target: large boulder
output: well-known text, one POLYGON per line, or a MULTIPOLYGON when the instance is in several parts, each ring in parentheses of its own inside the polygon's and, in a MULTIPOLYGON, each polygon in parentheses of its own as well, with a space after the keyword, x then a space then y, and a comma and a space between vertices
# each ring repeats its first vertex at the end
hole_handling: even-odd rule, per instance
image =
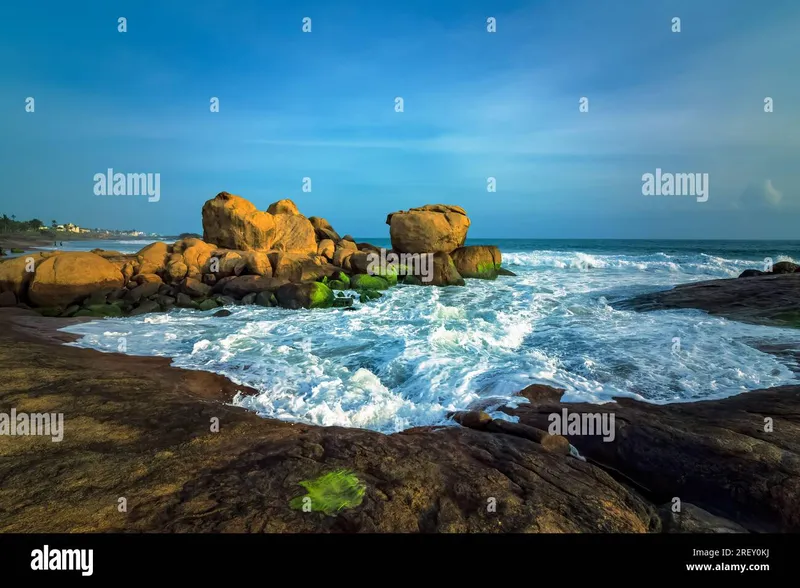
POLYGON ((0 292, 12 291, 18 300, 23 301, 27 299, 27 293, 29 285, 33 278, 36 268, 45 260, 61 253, 59 251, 30 254, 8 259, 0 263, 0 292))
POLYGON ((247 274, 264 276, 267 277, 272 277, 272 270, 270 261, 267 253, 260 251, 249 251, 241 253, 245 260, 246 266, 245 270, 247 274))
POLYGON ((336 243, 342 239, 326 219, 312 216, 308 218, 309 221, 312 225, 315 231, 317 240, 321 241, 325 239, 329 239, 336 243))
POLYGON ((275 294, 278 304, 282 307, 291 309, 308 308, 330 308, 334 302, 334 296, 333 291, 324 284, 317 282, 307 282, 298 284, 286 284, 278 289, 275 294))
POLYGON ((437 204, 414 208, 407 211, 396 212, 388 215, 386 223, 390 226, 390 234, 393 250, 408 253, 435 253, 440 252, 449 253, 464 245, 470 221, 462 207, 437 204))
POLYGON ((772 268, 772 273, 777 274, 794 273, 800 271, 800 265, 792 262, 786 261, 782 261, 774 264, 772 268))
POLYGON ((418 267, 414 267, 411 275, 419 281, 421 285, 442 286, 465 286, 464 278, 460 275, 452 259, 447 253, 439 252, 425 258, 424 267, 420 263, 418 267))
POLYGON ((210 295, 212 291, 212 287, 196 279, 187 276, 181 283, 181 288, 182 292, 194 298, 202 298, 210 295))
POLYGON ((223 280, 225 282, 220 291, 225 295, 239 299, 253 292, 259 293, 265 291, 274 292, 280 287, 287 283, 287 280, 279 278, 247 275, 243 276, 227 278, 223 280))
POLYGON ((271 249, 289 253, 312 254, 317 254, 317 241, 315 237, 315 231, 308 219, 301 215, 281 213, 273 216, 275 227, 275 239, 271 249))
POLYGON ((171 252, 168 244, 164 242, 155 242, 144 247, 135 255, 139 265, 137 269, 137 273, 160 273, 165 270, 167 263, 167 258, 171 252))
POLYGON ((217 279, 230 276, 238 276, 245 272, 247 266, 247 262, 240 251, 215 251, 212 256, 208 268, 209 272, 214 273, 217 279), (216 259, 216 263, 212 262, 216 259))
POLYGON ((188 269, 187 276, 197 279, 201 279, 202 274, 207 272, 208 265, 211 258, 218 248, 216 245, 194 238, 188 238, 177 241, 173 246, 173 252, 177 254, 182 254, 184 262, 188 269))
POLYGON ((323 256, 329 260, 333 259, 335 251, 335 244, 333 240, 329 239, 321 239, 318 245, 317 254, 323 256))
POLYGON ((283 199, 271 204, 268 208, 267 212, 274 215, 279 214, 299 215, 300 213, 295 203, 289 199, 283 199))
POLYGON ((37 268, 29 290, 29 298, 34 305, 42 307, 64 307, 82 300, 93 293, 102 292, 110 292, 123 286, 124 282, 123 276, 115 266, 100 256, 87 252, 64 252, 43 261, 37 268))
POLYGON ((275 240, 275 223, 274 216, 267 212, 259 211, 254 204, 243 198, 226 192, 222 192, 214 198, 206 202, 202 209, 202 216, 204 232, 204 241, 216 243, 220 247, 236 250, 270 250, 275 240))
POLYGON ((465 278, 492 279, 496 279, 497 275, 497 271, 501 266, 502 257, 499 248, 495 246, 479 245, 481 246, 469 246, 458 248, 450 254, 451 257, 459 274, 465 278))
POLYGON ((169 260, 163 275, 166 281, 173 283, 181 281, 187 275, 189 270, 188 266, 181 255, 176 254, 173 259, 169 260))
POLYGON ((328 263, 323 257, 315 255, 311 256, 302 254, 278 252, 271 252, 268 257, 272 268, 273 276, 290 282, 315 281, 325 276, 331 276, 339 269, 328 263))

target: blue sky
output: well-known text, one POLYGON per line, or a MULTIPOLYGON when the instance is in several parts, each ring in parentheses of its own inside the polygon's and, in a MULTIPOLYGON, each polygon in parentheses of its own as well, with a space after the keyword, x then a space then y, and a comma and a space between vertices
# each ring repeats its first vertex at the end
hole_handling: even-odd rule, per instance
POLYGON ((386 213, 431 202, 463 205, 472 219, 470 238, 800 238, 800 34, 800 3, 795 0, 597 0, 334 2, 243 0, 178 2, 89 0, 81 3, 46 2, 6 3, 0 9, 0 157, 4 186, 0 213, 94 226, 172 233, 201 230, 201 204, 223 189, 249 199, 262 209, 280 198, 293 198, 305 215, 325 216, 340 232, 365 237, 387 236, 386 213), (709 173, 709 201, 700 204, 691 196, 643 196, 641 177, 656 170, 709 173), (161 174, 161 198, 157 203, 140 196, 95 196, 93 177, 109 168, 121 172, 161 174), (127 17, 128 33, 117 32, 117 17, 127 17), (220 98, 220 113, 209 112, 210 97, 220 98), (497 192, 486 192, 486 177, 496 177, 497 192), (25 98, 35 97, 35 113, 25 113, 25 98), (589 113, 579 113, 579 98, 589 97, 589 113), (764 97, 774 98, 774 113, 764 113, 764 97), (486 31, 486 18, 497 18, 497 33, 486 31), (302 18, 312 18, 312 33, 302 33, 302 18), (681 33, 672 33, 671 18, 681 17, 681 33), (303 177, 312 179, 312 192, 302 192, 303 177), (397 96, 404 98, 404 113, 393 109, 397 96))

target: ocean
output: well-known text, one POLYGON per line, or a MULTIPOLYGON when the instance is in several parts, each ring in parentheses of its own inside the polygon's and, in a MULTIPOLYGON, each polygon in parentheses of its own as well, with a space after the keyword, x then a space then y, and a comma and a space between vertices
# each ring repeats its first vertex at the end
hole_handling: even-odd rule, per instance
MULTIPOLYGON (((659 404, 720 398, 762 388, 798 382, 798 366, 785 356, 777 357, 758 350, 773 343, 800 349, 800 330, 743 324, 694 310, 673 310, 644 313, 613 309, 613 302, 689 282, 735 277, 746 268, 762 269, 765 259, 797 261, 800 257, 800 242, 706 241, 518 240, 474 239, 467 244, 496 244, 502 249, 504 266, 518 275, 490 281, 467 280, 467 286, 446 288, 403 286, 392 288, 380 299, 347 312, 339 309, 300 311, 235 305, 229 317, 211 317, 213 313, 184 310, 120 319, 104 319, 64 329, 83 336, 71 345, 115 352, 123 340, 128 354, 171 357, 176 367, 215 372, 260 391, 256 396, 237 395, 231 402, 262 415, 296 422, 366 428, 389 433, 416 426, 448 424, 446 413, 478 406, 496 417, 509 418, 495 411, 524 387, 538 382, 564 389, 564 401, 605 402, 621 395, 659 404)), ((142 247, 141 241, 119 241, 93 245, 132 253, 142 247)), ((388 248, 389 240, 363 239, 388 248)))

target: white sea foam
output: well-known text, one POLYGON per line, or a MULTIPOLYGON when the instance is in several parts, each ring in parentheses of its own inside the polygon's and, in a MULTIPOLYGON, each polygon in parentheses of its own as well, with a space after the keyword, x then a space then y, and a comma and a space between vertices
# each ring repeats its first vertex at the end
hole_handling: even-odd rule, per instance
POLYGON ((519 275, 490 282, 469 279, 465 288, 395 287, 382 298, 351 311, 337 310, 294 311, 250 306, 230 307, 230 317, 213 317, 213 312, 177 310, 170 313, 84 323, 66 329, 84 336, 75 345, 116 352, 119 337, 125 336, 128 354, 172 356, 175 366, 217 372, 258 391, 254 396, 239 394, 231 402, 266 416, 315 424, 360 427, 389 432, 416 426, 444 423, 447 411, 464 409, 482 401, 497 405, 531 383, 548 384, 565 389, 565 401, 607 402, 614 396, 626 396, 661 403, 723 397, 754 389, 798 381, 786 361, 755 349, 757 344, 775 342, 800 345, 800 331, 741 324, 692 310, 640 313, 613 309, 613 301, 685 282, 734 276, 755 263, 701 254, 679 257, 662 253, 635 256, 587 254, 562 251, 504 252, 504 264, 519 275), (673 338, 680 338, 680 351, 673 352, 673 338))

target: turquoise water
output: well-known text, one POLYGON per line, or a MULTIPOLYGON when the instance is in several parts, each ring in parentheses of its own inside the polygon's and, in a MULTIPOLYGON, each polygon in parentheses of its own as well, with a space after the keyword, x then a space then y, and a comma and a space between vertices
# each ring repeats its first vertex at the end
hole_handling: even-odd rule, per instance
POLYGON ((491 281, 468 280, 465 288, 396 287, 377 302, 358 306, 356 311, 328 310, 303 311, 235 306, 230 317, 212 317, 213 312, 175 311, 170 313, 86 323, 68 329, 84 336, 75 345, 116 352, 123 337, 129 354, 170 356, 179 367, 217 372, 260 391, 257 396, 238 396, 231 401, 266 416, 317 424, 360 427, 390 432, 414 426, 444 423, 446 412, 480 405, 499 406, 528 384, 541 383, 564 388, 566 401, 604 402, 619 395, 660 403, 715 398, 797 381, 795 364, 758 350, 765 344, 782 344, 800 350, 800 330, 741 324, 691 309, 638 313, 611 308, 615 301, 693 281, 734 277, 747 268, 760 268, 767 257, 775 261, 800 259, 799 242, 475 240, 471 243, 496 243, 502 248, 504 265, 519 275, 491 281))

